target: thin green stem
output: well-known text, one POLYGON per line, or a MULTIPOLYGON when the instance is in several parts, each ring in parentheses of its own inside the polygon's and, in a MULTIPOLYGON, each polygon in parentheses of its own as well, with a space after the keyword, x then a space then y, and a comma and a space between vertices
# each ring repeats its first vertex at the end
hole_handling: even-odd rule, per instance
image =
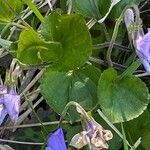
MULTIPOLYGON (((28 99, 25 94, 23 94, 25 98, 25 100, 26 100, 28 104, 31 108, 34 114, 37 119, 41 124, 46 134, 48 134, 48 132, 43 124, 41 120, 36 113, 33 107, 32 106, 32 105, 28 99)), ((45 134, 41 131, 44 136, 45 134)))
POLYGON ((119 18, 117 19, 114 30, 110 43, 109 47, 107 51, 107 55, 106 58, 107 56, 108 65, 111 67, 113 67, 113 64, 111 59, 111 55, 113 47, 114 44, 118 33, 119 27, 122 21, 123 21, 124 13, 128 8, 133 8, 135 10, 136 16, 136 22, 139 22, 140 21, 139 12, 139 11, 136 5, 132 4, 132 5, 127 6, 122 12, 119 18))
POLYGON ((74 101, 70 101, 66 106, 63 111, 61 115, 60 120, 59 127, 61 124, 61 123, 66 115, 68 110, 70 106, 75 106, 77 110, 79 113, 82 112, 82 116, 87 120, 90 120, 91 119, 89 115, 87 113, 78 103, 74 101))
POLYGON ((11 23, 8 23, 2 30, 0 34, 0 35, 3 39, 3 35, 4 37, 5 35, 6 34, 8 30, 11 25, 11 23))
POLYGON ((43 22, 44 18, 41 14, 37 8, 32 2, 31 0, 24 0, 24 1, 35 14, 40 21, 43 22))
MULTIPOLYGON (((122 134, 114 125, 103 113, 99 108, 97 111, 98 113, 105 121, 117 134, 121 139, 123 139, 123 135, 122 134)), ((132 147, 127 140, 126 139, 126 143, 127 143, 129 147, 132 147)))
POLYGON ((111 59, 111 55, 113 47, 114 44, 118 33, 119 27, 123 19, 123 14, 125 13, 122 13, 119 18, 118 18, 116 23, 115 26, 114 30, 110 43, 109 47, 107 51, 107 55, 106 58, 107 56, 108 65, 111 67, 113 67, 113 64, 111 59))
POLYGON ((126 135, 124 130, 123 123, 121 123, 121 127, 122 131, 123 139, 124 150, 129 150, 128 146, 126 140, 127 142, 126 137, 126 135))
POLYGON ((130 65, 123 73, 119 75, 117 79, 118 81, 125 77, 126 76, 131 76, 137 69, 141 64, 140 60, 138 59, 130 65))

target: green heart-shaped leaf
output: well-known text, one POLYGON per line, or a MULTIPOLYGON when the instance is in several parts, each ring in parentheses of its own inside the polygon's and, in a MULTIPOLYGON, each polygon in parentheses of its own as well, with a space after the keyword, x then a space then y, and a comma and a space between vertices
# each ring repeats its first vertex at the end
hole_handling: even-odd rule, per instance
POLYGON ((122 79, 118 81, 117 78, 117 71, 113 69, 108 69, 103 72, 100 78, 98 88, 98 93, 99 105, 100 103, 102 109, 107 116, 115 123, 120 122, 127 121, 137 117, 146 109, 149 102, 148 97, 148 90, 145 84, 138 78, 134 76, 126 76, 122 78, 122 79))
MULTIPOLYGON (((62 72, 54 71, 50 70, 45 73, 41 84, 41 91, 44 97, 49 105, 52 109, 59 114, 62 112, 66 105, 69 101, 75 101, 81 104, 87 110, 91 109, 92 108, 97 104, 97 97, 96 93, 97 89, 97 86, 95 82, 92 81, 97 79, 94 77, 96 76, 91 77, 89 74, 89 68, 88 66, 83 68, 82 69, 71 72, 62 72)), ((94 67, 92 70, 90 67, 91 74, 100 74, 99 70, 94 67)), ((70 113, 71 116, 74 114, 70 113)))
POLYGON ((97 17, 95 18, 99 17, 98 18, 100 17, 99 6, 100 0, 73 0, 72 3, 73 3, 73 7, 74 11, 80 13, 84 16, 89 17, 97 17))
POLYGON ((86 25, 86 24, 85 20, 81 16, 77 14, 65 15, 60 15, 55 12, 52 12, 49 16, 45 18, 44 23, 43 23, 41 32, 44 37, 47 41, 56 41, 60 43, 61 43, 63 50, 63 56, 60 58, 59 63, 59 67, 63 70, 67 71, 72 69, 76 69, 76 68, 81 66, 84 65, 88 58, 91 54, 92 50, 92 43, 90 34, 86 25))
POLYGON ((38 34, 34 30, 30 29, 32 30, 25 30, 20 34, 19 41, 18 45, 17 56, 20 61, 25 64, 35 64, 52 61, 57 62, 60 58, 62 54, 62 47, 60 43, 58 42, 47 42, 40 38, 38 34))
POLYGON ((10 22, 14 17, 20 13, 23 7, 22 2, 19 0, 12 0, 14 1, 10 0, 0 0, 0 24, 6 24, 10 22))

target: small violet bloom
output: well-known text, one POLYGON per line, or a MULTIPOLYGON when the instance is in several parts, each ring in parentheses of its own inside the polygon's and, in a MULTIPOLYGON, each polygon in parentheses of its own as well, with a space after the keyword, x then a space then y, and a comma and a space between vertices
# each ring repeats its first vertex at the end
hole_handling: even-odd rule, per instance
POLYGON ((127 32, 131 32, 131 36, 133 43, 134 46, 136 50, 136 53, 138 56, 146 71, 150 73, 150 31, 149 29, 148 33, 144 34, 144 32, 142 28, 142 21, 140 17, 139 18, 139 14, 136 14, 137 20, 135 21, 134 13, 132 9, 128 9, 125 11, 124 18, 126 27, 128 30, 129 31, 127 32), (133 29, 130 31, 129 30, 129 29, 133 29), (136 27, 133 26, 136 25, 136 27))
POLYGON ((16 92, 16 90, 12 87, 8 87, 0 85, 0 123, 1 125, 6 115, 8 114, 12 121, 15 122, 17 121, 19 113, 20 103, 20 97, 16 92))
POLYGON ((143 36, 138 36, 135 41, 135 44, 136 52, 141 61, 144 66, 145 70, 148 72, 150 72, 150 31, 148 31, 148 33, 143 36))
POLYGON ((67 148, 65 142, 64 136, 62 128, 57 129, 50 137, 49 137, 47 145, 46 150, 67 150, 67 148))
POLYGON ((80 105, 76 106, 76 110, 80 113, 83 120, 83 122, 84 130, 81 132, 75 135, 72 139, 70 143, 70 145, 78 149, 80 149, 85 146, 88 145, 90 149, 94 150, 107 149, 108 149, 109 145, 108 146, 107 141, 111 140, 113 137, 113 135, 110 130, 105 130, 100 124, 95 121, 93 117, 86 112, 85 111, 80 105))
POLYGON ((76 148, 79 149, 80 149, 84 146, 89 145, 90 149, 94 150, 107 149, 108 149, 109 145, 108 147, 107 141, 111 140, 113 137, 113 136, 110 130, 106 130, 92 118, 90 119, 92 120, 87 121, 85 127, 86 125, 85 131, 83 131, 75 135, 72 139, 70 143, 70 145, 71 145, 76 148))

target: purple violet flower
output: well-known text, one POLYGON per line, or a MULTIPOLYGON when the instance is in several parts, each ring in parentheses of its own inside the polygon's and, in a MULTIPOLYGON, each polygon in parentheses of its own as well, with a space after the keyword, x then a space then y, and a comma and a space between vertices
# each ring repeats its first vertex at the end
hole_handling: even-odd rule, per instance
POLYGON ((108 149, 109 145, 106 143, 113 138, 113 135, 111 131, 110 130, 106 130, 98 123, 97 123, 91 115, 91 114, 86 112, 78 103, 74 103, 75 106, 76 104, 76 108, 77 112, 81 114, 82 121, 83 131, 80 132, 73 136, 73 138, 71 140, 70 145, 78 149, 80 149, 85 146, 88 145, 89 149, 96 150, 104 149, 108 149))
POLYGON ((128 31, 131 35, 132 41, 133 39, 133 44, 136 50, 136 53, 138 56, 146 71, 150 73, 150 29, 144 36, 144 32, 142 28, 142 21, 140 17, 139 18, 139 14, 136 14, 136 21, 135 19, 133 9, 130 8, 126 10, 124 16, 125 24, 128 31))
POLYGON ((143 36, 138 36, 136 40, 135 39, 135 44, 136 52, 141 61, 144 66, 145 70, 148 72, 150 72, 150 31, 148 31, 148 33, 143 36))
POLYGON ((8 113, 10 117, 13 122, 16 122, 18 118, 20 105, 20 97, 12 87, 9 92, 7 93, 9 94, 4 94, 4 104, 6 108, 7 112, 8 113))
POLYGON ((81 132, 75 135, 74 136, 71 141, 70 144, 72 146, 78 149, 80 149, 84 146, 89 145, 90 149, 97 150, 104 149, 108 149, 109 145, 108 146, 107 141, 111 140, 113 137, 113 136, 110 130, 106 130, 92 118, 91 119, 91 120, 84 122, 86 123, 85 126, 85 130, 84 130, 81 132))
POLYGON ((67 150, 67 148, 65 142, 64 136, 62 128, 57 129, 50 137, 49 137, 47 145, 46 150, 67 150))
POLYGON ((16 122, 18 118, 20 105, 20 96, 18 95, 13 87, 9 88, 10 87, 5 88, 7 87, 0 85, 0 123, 1 125, 6 115, 8 114, 13 122, 16 122), (6 88, 7 90, 4 89, 6 88))

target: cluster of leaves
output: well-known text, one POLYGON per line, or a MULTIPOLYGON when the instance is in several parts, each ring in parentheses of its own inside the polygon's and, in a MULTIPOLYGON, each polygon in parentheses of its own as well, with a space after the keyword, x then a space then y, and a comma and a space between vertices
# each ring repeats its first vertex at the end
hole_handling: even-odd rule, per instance
MULTIPOLYGON (((1 45, 12 53, 13 51, 13 57, 17 58, 26 69, 31 66, 45 66, 46 70, 40 82, 41 93, 49 106, 58 114, 62 112, 69 101, 75 101, 82 105, 84 109, 93 113, 99 122, 108 128, 107 124, 101 119, 97 115, 94 110, 101 109, 109 119, 119 127, 119 123, 124 122, 124 127, 127 138, 133 145, 138 138, 142 136, 142 146, 147 150, 149 149, 149 145, 148 141, 150 136, 149 125, 149 113, 148 109, 149 99, 149 94, 147 86, 144 81, 134 75, 133 74, 139 66, 139 62, 135 61, 135 52, 131 50, 130 53, 122 51, 120 52, 119 48, 114 48, 112 55, 113 60, 127 66, 127 69, 117 68, 109 68, 105 62, 107 46, 102 49, 93 47, 98 47, 99 44, 107 41, 114 30, 114 26, 110 25, 115 23, 116 20, 120 15, 125 7, 133 3, 138 5, 142 1, 136 0, 123 0, 116 4, 112 10, 105 23, 96 23, 90 30, 85 23, 92 18, 99 20, 109 11, 110 5, 114 2, 109 0, 72 0, 72 8, 74 13, 67 15, 66 2, 67 1, 63 0, 60 3, 61 12, 56 9, 47 15, 42 20, 38 20, 38 13, 28 20, 23 21, 20 17, 26 5, 19 0, 14 0, 13 3, 9 0, 0 0, 0 14, 1 34, 1 38, 5 39, 7 32, 10 32, 8 27, 15 22, 18 18, 22 21, 28 23, 24 30, 18 31, 14 41, 5 42, 1 39, 0 41, 1 45), (103 65, 98 65, 90 59, 88 59, 92 56, 98 59, 104 57, 103 65), (31 21, 33 17, 36 21, 32 24, 31 21)), ((126 31, 122 23, 118 33, 117 44, 123 44, 128 42, 126 31)), ((68 141, 81 127, 81 125, 66 125, 65 129, 70 128, 67 133, 68 141)), ((114 137, 112 141, 110 141, 110 149, 115 150, 119 149, 122 143, 119 138, 114 132, 114 137)), ((70 120, 75 121, 78 117, 74 111, 70 110, 68 115, 70 120)))

